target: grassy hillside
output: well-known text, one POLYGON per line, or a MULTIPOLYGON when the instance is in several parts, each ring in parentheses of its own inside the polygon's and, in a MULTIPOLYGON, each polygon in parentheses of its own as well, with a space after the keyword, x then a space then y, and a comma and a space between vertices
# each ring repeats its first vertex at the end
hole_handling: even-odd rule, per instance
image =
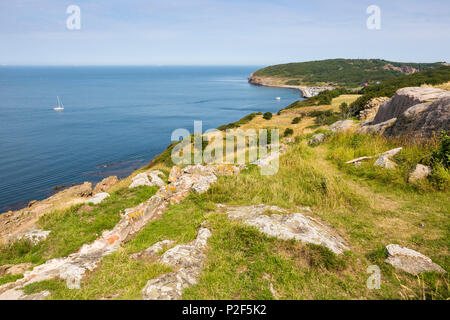
MULTIPOLYGON (((180 244, 194 240, 200 224, 207 226, 213 234, 208 243, 207 260, 198 284, 186 289, 182 297, 189 299, 449 299, 449 275, 426 273, 416 277, 395 269, 384 261, 386 257, 384 248, 387 244, 396 243, 419 251, 449 271, 449 242, 448 195, 449 180, 448 169, 444 169, 444 184, 438 184, 432 179, 416 184, 407 183, 407 172, 439 147, 439 141, 433 140, 426 144, 410 144, 400 140, 388 140, 382 137, 349 133, 333 134, 317 121, 324 113, 338 114, 339 106, 343 101, 349 104, 360 96, 347 94, 332 99, 332 104, 285 110, 266 121, 261 114, 256 114, 239 123, 240 128, 279 128, 282 133, 287 128, 292 128, 295 139, 288 153, 280 158, 280 171, 274 176, 262 176, 258 168, 251 166, 239 175, 221 177, 207 193, 200 195, 192 194, 179 204, 171 205, 160 220, 151 221, 137 236, 126 243, 116 252, 104 258, 99 267, 83 279, 80 290, 69 290, 63 281, 53 280, 34 283, 24 288, 28 294, 48 290, 52 293, 49 299, 140 299, 142 288, 148 280, 171 271, 170 267, 151 261, 136 261, 129 256, 164 239, 171 239, 180 244), (269 204, 293 210, 298 206, 311 206, 313 215, 335 230, 348 241, 351 250, 338 257, 324 247, 306 244, 296 241, 285 241, 266 236, 255 229, 227 219, 224 213, 217 211, 217 203, 230 205, 269 204), (389 172, 373 166, 373 159, 358 167, 346 165, 345 161, 364 155, 371 155, 400 146, 405 147, 396 157, 398 168, 389 172), (367 269, 369 265, 379 265, 382 273, 381 290, 369 290, 366 285, 367 269), (325 132, 328 137, 324 144, 317 146, 307 146, 306 141, 316 132, 325 132)), ((88 213, 74 214, 83 210, 74 208, 63 213, 52 213, 39 222, 54 231, 64 230, 64 237, 51 238, 27 251, 16 247, 2 248, 3 263, 28 261, 39 263, 50 258, 75 251, 80 244, 92 241, 91 232, 97 233, 113 224, 95 226, 83 237, 79 237, 79 229, 85 222, 108 213, 115 222, 119 208, 136 204, 154 193, 155 189, 146 187, 135 191, 120 190, 109 200, 88 213), (71 239, 76 236, 80 238, 76 245, 61 250, 62 239, 71 239), (30 259, 31 254, 37 253, 39 259, 30 259)), ((162 168, 168 162, 152 162, 151 167, 162 168)), ((1 278, 0 283, 14 281, 19 276, 1 278)))
POLYGON ((450 66, 441 66, 441 67, 431 70, 403 76, 385 81, 377 85, 369 86, 362 89, 362 96, 357 100, 351 104, 351 110, 354 115, 358 115, 359 111, 363 109, 365 104, 371 99, 377 97, 392 97, 399 88, 427 85, 436 85, 446 83, 450 81, 450 66))
POLYGON ((285 84, 290 85, 321 85, 326 84, 338 86, 353 87, 357 87, 366 82, 370 84, 394 78, 402 75, 406 73, 429 70, 443 65, 440 63, 407 63, 393 62, 377 59, 330 59, 328 60, 283 64, 267 67, 254 72, 254 76, 263 77, 286 78, 285 84))

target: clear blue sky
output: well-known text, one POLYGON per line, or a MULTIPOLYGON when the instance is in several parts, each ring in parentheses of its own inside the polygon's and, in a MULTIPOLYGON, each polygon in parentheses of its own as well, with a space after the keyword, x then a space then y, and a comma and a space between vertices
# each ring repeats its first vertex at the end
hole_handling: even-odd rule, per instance
POLYGON ((273 0, 103 0, 13 0, 9 1, 1 0, 0 5, 0 64, 51 65, 207 65, 238 64, 267 65, 286 62, 316 60, 330 58, 383 58, 388 60, 419 62, 450 61, 450 0, 409 1, 401 0, 355 0, 329 1, 273 0), (73 4, 81 7, 81 31, 71 31, 66 28, 66 8, 73 4), (373 3, 381 8, 381 30, 368 30, 366 26, 366 8, 373 3))

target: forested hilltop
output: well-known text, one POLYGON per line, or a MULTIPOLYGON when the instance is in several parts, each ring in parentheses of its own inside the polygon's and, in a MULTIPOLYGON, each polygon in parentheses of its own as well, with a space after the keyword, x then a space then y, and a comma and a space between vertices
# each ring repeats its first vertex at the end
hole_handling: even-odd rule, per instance
POLYGON ((326 85, 336 86, 355 87, 361 86, 362 83, 374 84, 378 81, 383 81, 397 77, 403 74, 409 74, 421 71, 426 71, 447 64, 443 62, 431 63, 406 63, 394 62, 378 59, 329 59, 327 60, 315 61, 283 64, 266 67, 255 72, 251 77, 257 77, 283 79, 285 85, 303 85, 307 86, 326 85))

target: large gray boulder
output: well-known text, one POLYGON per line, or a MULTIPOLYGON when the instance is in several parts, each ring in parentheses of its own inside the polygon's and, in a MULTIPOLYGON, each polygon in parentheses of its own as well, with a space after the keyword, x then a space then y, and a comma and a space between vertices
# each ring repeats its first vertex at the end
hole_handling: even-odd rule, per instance
POLYGON ((411 87, 407 87, 398 90, 392 98, 380 106, 372 125, 387 121, 393 118, 397 118, 412 106, 423 103, 434 101, 444 97, 450 97, 450 92, 445 90, 433 88, 411 87))
POLYGON ((386 129, 385 135, 392 136, 408 135, 417 138, 426 137, 430 137, 434 134, 439 134, 442 130, 449 131, 450 129, 450 94, 449 96, 441 98, 433 102, 423 103, 414 105, 398 116, 397 120, 394 125, 386 129))

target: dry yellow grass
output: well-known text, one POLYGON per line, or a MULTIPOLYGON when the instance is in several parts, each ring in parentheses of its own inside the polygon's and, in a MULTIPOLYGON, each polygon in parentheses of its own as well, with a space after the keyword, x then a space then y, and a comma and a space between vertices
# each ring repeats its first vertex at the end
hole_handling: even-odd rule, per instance
POLYGON ((429 85, 425 84, 420 87, 431 87, 445 90, 449 90, 450 92, 450 82, 446 82, 448 83, 445 83, 437 85, 429 85))

